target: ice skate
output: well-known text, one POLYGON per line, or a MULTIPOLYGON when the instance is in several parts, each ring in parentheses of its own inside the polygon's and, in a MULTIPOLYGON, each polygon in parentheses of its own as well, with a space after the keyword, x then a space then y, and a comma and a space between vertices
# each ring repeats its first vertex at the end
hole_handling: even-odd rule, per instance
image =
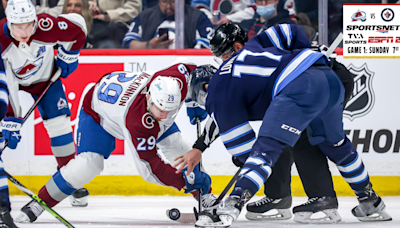
POLYGON ((68 198, 70 198, 70 202, 72 206, 77 207, 86 207, 88 204, 88 197, 89 193, 87 189, 83 188, 81 188, 77 190, 68 198))
POLYGON ((275 199, 270 198, 266 196, 261 199, 257 201, 247 204, 247 211, 245 217, 250 220, 281 220, 290 219, 292 216, 290 209, 292 202, 292 197, 288 196, 283 198, 275 199), (275 210, 278 212, 274 214, 263 214, 267 212, 271 212, 271 210, 275 210))
POLYGON ((205 211, 212 211, 212 210, 217 208, 218 207, 218 203, 217 205, 214 205, 217 199, 217 198, 214 194, 210 193, 209 193, 207 194, 206 194, 201 197, 202 205, 202 209, 205 211))
POLYGON ((359 203, 360 204, 352 209, 352 213, 356 218, 362 222, 385 221, 391 221, 392 217, 385 211, 385 205, 381 198, 380 198, 372 188, 370 184, 369 184, 364 188, 364 192, 365 192, 367 196, 362 198, 358 198, 359 203))
POLYGON ((196 227, 229 227, 238 217, 244 204, 252 197, 248 190, 244 190, 241 197, 237 196, 230 196, 225 200, 219 204, 217 208, 211 212, 208 212, 208 214, 203 214, 199 215, 199 218, 195 224, 196 227))
POLYGON ((341 221, 341 217, 337 210, 338 206, 337 197, 328 197, 324 196, 322 197, 317 197, 311 198, 305 203, 301 205, 297 206, 293 208, 294 220, 295 222, 308 224, 309 223, 318 224, 337 223, 341 221), (325 213, 324 217, 311 218, 311 216, 319 212, 325 213))
POLYGON ((35 221, 42 213, 45 210, 34 200, 32 200, 21 209, 21 213, 16 217, 15 221, 19 223, 26 223, 30 222, 31 223, 35 221))
POLYGON ((8 208, 6 207, 1 207, 0 210, 0 227, 3 228, 18 228, 14 223, 14 222, 11 216, 8 208))
POLYGON ((203 214, 199 215, 199 219, 198 220, 195 224, 196 227, 229 227, 232 223, 232 222, 236 220, 240 213, 241 208, 240 205, 240 197, 236 196, 230 196, 224 201, 220 204, 219 205, 216 212, 218 216, 213 216, 210 214, 203 214))

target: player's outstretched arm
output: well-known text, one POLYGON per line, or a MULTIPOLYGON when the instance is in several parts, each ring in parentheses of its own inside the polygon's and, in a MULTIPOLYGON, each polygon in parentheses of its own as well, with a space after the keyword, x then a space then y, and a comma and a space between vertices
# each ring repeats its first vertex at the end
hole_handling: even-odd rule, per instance
POLYGON ((173 160, 178 162, 172 167, 177 168, 180 164, 180 166, 176 172, 177 174, 180 173, 187 165, 187 169, 188 173, 192 172, 195 166, 200 162, 202 154, 202 151, 198 149, 194 148, 188 152, 187 153, 176 158, 173 160))
POLYGON ((179 161, 173 166, 175 168, 179 166, 180 164, 180 166, 176 172, 177 173, 181 172, 183 168, 187 165, 188 167, 188 171, 191 172, 196 165, 200 162, 202 152, 210 146, 212 142, 214 142, 219 136, 219 129, 217 125, 212 117, 210 117, 207 121, 202 134, 197 140, 193 146, 193 149, 188 152, 185 154, 176 158, 175 161, 179 161))

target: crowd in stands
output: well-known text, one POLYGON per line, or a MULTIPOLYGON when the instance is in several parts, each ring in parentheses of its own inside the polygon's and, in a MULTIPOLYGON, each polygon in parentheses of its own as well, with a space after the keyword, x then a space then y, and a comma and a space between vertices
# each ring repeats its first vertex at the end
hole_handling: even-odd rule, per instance
MULTIPOLYGON (((61 14, 72 13, 79 13, 85 18, 88 34, 85 48, 89 49, 96 48, 162 49, 175 49, 175 0, 46 0, 31 0, 36 7, 37 13, 46 13, 55 17, 61 14)), ((239 24, 248 34, 250 38, 264 31, 271 26, 283 23, 298 24, 311 41, 318 41, 318 0, 185 0, 184 13, 184 48, 209 48, 209 41, 215 29, 223 23, 231 22, 239 24)), ((382 0, 328 0, 328 25, 329 29, 328 42, 331 43, 342 30, 343 19, 342 15, 343 3, 382 3, 382 0)), ((5 17, 4 10, 7 0, 2 0, 0 12, 0 19, 5 17)), ((387 3, 400 3, 400 0, 387 0, 387 3)))

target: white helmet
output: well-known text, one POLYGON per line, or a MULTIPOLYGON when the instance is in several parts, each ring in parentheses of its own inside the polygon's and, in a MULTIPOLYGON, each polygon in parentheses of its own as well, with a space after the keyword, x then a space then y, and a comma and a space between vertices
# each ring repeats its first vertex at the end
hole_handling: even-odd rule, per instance
MULTIPOLYGON (((35 32, 37 23, 37 17, 35 7, 30 0, 9 0, 5 11, 7 20, 8 22, 8 27, 11 32, 11 24, 20 24, 35 21, 34 26, 34 30, 33 28, 32 34, 35 32)), ((11 34, 12 36, 12 31, 11 34)))
POLYGON ((164 111, 172 111, 179 107, 181 100, 181 89, 178 81, 170 77, 159 76, 154 79, 150 85, 149 89, 150 99, 148 100, 148 104, 154 103, 158 108, 164 111))

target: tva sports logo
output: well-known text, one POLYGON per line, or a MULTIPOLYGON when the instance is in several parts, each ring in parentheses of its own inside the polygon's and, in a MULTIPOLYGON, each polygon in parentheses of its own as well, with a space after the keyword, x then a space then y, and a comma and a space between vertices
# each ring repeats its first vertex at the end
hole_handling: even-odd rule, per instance
POLYGON ((349 118, 351 121, 358 117, 363 116, 370 112, 373 107, 375 101, 375 97, 372 86, 372 82, 374 74, 374 72, 370 71, 367 67, 367 65, 365 62, 360 68, 358 68, 351 64, 347 67, 350 72, 355 75, 354 78, 354 86, 353 93, 350 98, 347 104, 343 113, 344 117, 349 118))

